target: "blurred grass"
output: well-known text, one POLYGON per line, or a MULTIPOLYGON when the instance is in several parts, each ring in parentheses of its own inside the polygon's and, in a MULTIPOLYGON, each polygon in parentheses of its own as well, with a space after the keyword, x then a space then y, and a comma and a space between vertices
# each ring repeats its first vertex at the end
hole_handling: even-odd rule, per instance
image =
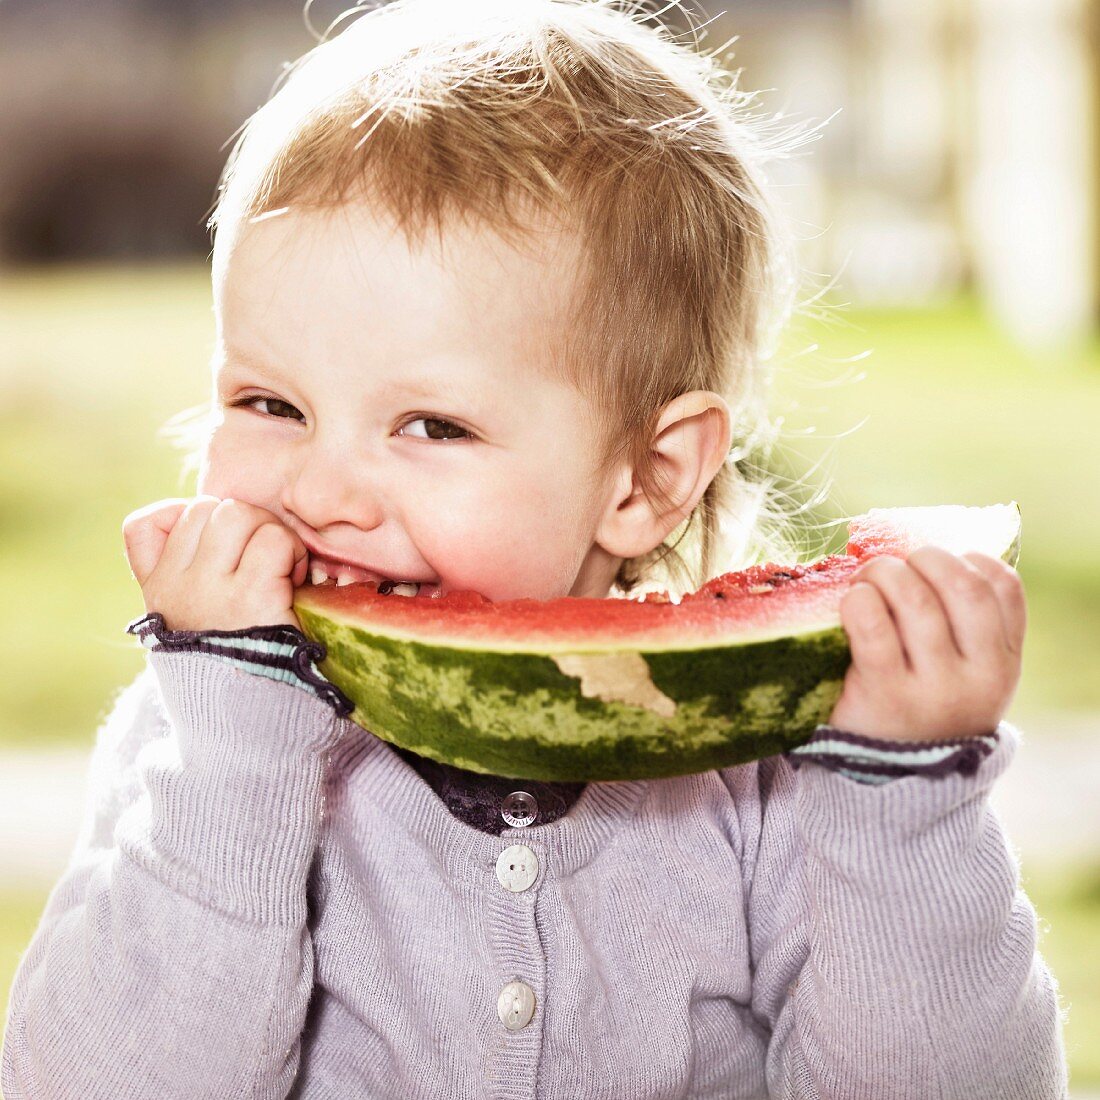
POLYGON ((0 616, 0 655, 5 671, 0 697, 0 744, 92 743, 96 718, 104 712, 115 689, 137 674, 142 659, 123 627, 144 609, 122 553, 121 520, 131 510, 155 499, 190 492, 179 478, 180 454, 155 434, 173 413, 207 399, 206 369, 213 329, 208 279, 200 265, 173 268, 75 269, 14 274, 0 279, 0 389, 4 397, 0 414, 0 567, 7 578, 18 578, 0 616))
MULTIPOLYGON (((1027 589, 1029 614, 1023 673, 1011 716, 1036 715, 1051 709, 1100 710, 1100 679, 1094 672, 1100 653, 1100 573, 1096 566, 1100 541, 1100 339, 1059 353, 1031 354, 1013 345, 970 299, 961 299, 934 309, 838 311, 821 324, 801 318, 788 334, 777 374, 777 393, 788 406, 786 452, 795 471, 820 462, 819 479, 829 474, 833 491, 824 513, 849 517, 873 507, 950 503, 977 505, 1018 500, 1024 532, 1018 570, 1027 589)), ((842 536, 830 549, 843 548, 842 536)))
MULTIPOLYGON (((120 526, 125 513, 159 497, 191 493, 192 485, 179 477, 180 454, 155 435, 171 414, 207 399, 206 367, 213 334, 207 268, 199 264, 178 267, 90 268, 0 274, 0 566, 11 590, 1 612, 0 745, 66 743, 88 746, 116 690, 140 670, 143 655, 122 630, 143 608, 122 553, 120 526)), ((793 474, 821 465, 813 480, 829 479, 833 493, 814 514, 819 521, 885 506, 1020 501, 1024 525, 1020 571, 1028 591, 1030 620, 1022 683, 1012 713, 1038 714, 1050 708, 1100 710, 1100 678, 1094 674, 1100 643, 1100 572, 1095 565, 1100 537, 1100 342, 1059 355, 1030 356, 1000 336, 975 303, 963 299, 935 309, 836 312, 825 322, 802 318, 790 328, 778 363, 776 411, 784 416, 783 465, 793 474)), ((1046 932, 1040 944, 1069 1008, 1066 1039, 1076 1084, 1100 1086, 1100 958, 1092 948, 1100 922, 1100 867, 1064 873, 1027 873, 1024 880, 1046 932)), ((0 886, 0 998, 6 1003, 9 982, 45 902, 45 895, 0 886)), ((828 549, 840 548, 844 533, 838 530, 828 549)), ((1045 736, 1040 722, 1028 734, 1045 736)))
MULTIPOLYGON (((126 512, 153 500, 194 491, 179 475, 180 455, 155 433, 171 414, 205 400, 213 329, 207 268, 198 264, 174 267, 78 268, 10 273, 0 278, 0 531, 0 567, 13 583, 0 615, 0 655, 6 675, 0 688, 0 744, 92 743, 96 719, 107 709, 114 690, 138 672, 142 656, 122 630, 143 608, 122 553, 120 526, 126 512)), ((778 361, 775 408, 784 418, 781 464, 794 474, 820 463, 815 479, 830 478, 833 496, 813 514, 819 519, 856 514, 873 506, 1020 501, 1024 527, 1020 572, 1027 588, 1031 613, 1022 683, 1011 716, 1049 709, 1100 709, 1100 678, 1092 674, 1100 647, 1100 571, 1094 566, 1100 538, 1100 448, 1100 343, 1061 355, 1030 357, 1000 336, 973 302, 963 300, 932 310, 833 312, 825 323, 802 316, 790 329, 778 361)), ((830 550, 843 544, 843 531, 837 529, 830 550)))

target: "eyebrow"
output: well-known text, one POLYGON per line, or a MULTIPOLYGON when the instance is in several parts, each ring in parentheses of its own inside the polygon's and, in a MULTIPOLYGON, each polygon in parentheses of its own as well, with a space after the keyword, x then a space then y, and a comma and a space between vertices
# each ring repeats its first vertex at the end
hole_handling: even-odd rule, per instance
MULTIPOLYGON (((451 401, 470 407, 472 412, 481 413, 481 408, 464 388, 455 385, 452 380, 442 377, 429 383, 416 379, 411 379, 385 383, 379 388, 386 396, 401 397, 415 397, 451 401)), ((241 348, 225 345, 214 354, 226 364, 238 363, 273 378, 290 381, 291 376, 266 360, 241 348)))
POLYGON ((228 365, 239 364, 263 374, 279 378, 287 377, 285 373, 268 361, 243 349, 226 345, 222 345, 214 349, 214 360, 228 365))

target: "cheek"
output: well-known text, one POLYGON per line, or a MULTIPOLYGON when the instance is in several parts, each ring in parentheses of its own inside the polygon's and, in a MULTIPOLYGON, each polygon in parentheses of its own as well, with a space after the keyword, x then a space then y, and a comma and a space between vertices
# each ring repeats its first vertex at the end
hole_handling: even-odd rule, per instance
POLYGON ((198 492, 221 498, 232 498, 273 510, 282 492, 282 478, 277 464, 255 440, 243 441, 223 427, 214 432, 206 448, 200 470, 198 484, 198 492))
POLYGON ((470 588, 496 600, 524 597, 545 598, 566 594, 573 584, 579 565, 593 543, 584 495, 563 485, 548 484, 544 479, 530 479, 515 485, 482 486, 476 491, 465 490, 438 500, 415 516, 408 515, 411 536, 426 560, 430 562, 449 590, 470 588))

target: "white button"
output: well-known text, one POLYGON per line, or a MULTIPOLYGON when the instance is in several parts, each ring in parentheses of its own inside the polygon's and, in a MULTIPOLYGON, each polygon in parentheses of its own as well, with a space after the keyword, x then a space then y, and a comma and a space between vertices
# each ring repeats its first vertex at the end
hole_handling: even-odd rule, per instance
POLYGON ((501 816, 509 826, 522 828, 531 825, 538 817, 538 806, 537 801, 533 795, 525 791, 517 790, 508 795, 503 801, 501 807, 501 816))
POLYGON ((525 845, 514 845, 501 852, 496 865, 496 874, 501 885, 513 892, 520 892, 529 888, 538 877, 539 865, 535 853, 525 845))
POLYGON ((498 998, 498 1014, 504 1026, 510 1030, 519 1030, 526 1026, 532 1018, 535 1007, 535 995, 530 986, 521 981, 513 981, 504 986, 498 998))

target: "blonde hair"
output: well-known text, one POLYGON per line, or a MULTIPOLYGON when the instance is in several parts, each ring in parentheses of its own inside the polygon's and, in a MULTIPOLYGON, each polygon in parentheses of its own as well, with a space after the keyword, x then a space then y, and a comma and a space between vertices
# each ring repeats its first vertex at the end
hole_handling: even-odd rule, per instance
POLYGON ((663 509, 669 500, 649 447, 661 406, 691 389, 715 390, 728 400, 735 418, 734 448, 691 515, 648 555, 623 562, 615 582, 620 594, 664 586, 681 593, 719 572, 766 560, 793 560, 798 551, 779 476, 765 469, 777 429, 767 416, 768 357, 796 294, 792 245, 763 177, 763 164, 807 139, 797 126, 781 129, 750 112, 751 99, 713 56, 681 43, 628 0, 394 0, 386 5, 344 13, 359 18, 288 67, 271 98, 248 120, 226 163, 209 227, 217 229, 295 204, 326 208, 359 196, 382 206, 413 242, 457 218, 488 226, 507 239, 523 238, 535 210, 576 229, 584 257, 574 283, 573 316, 560 359, 567 377, 591 398, 604 420, 603 471, 625 458, 635 464, 639 486, 663 509))

